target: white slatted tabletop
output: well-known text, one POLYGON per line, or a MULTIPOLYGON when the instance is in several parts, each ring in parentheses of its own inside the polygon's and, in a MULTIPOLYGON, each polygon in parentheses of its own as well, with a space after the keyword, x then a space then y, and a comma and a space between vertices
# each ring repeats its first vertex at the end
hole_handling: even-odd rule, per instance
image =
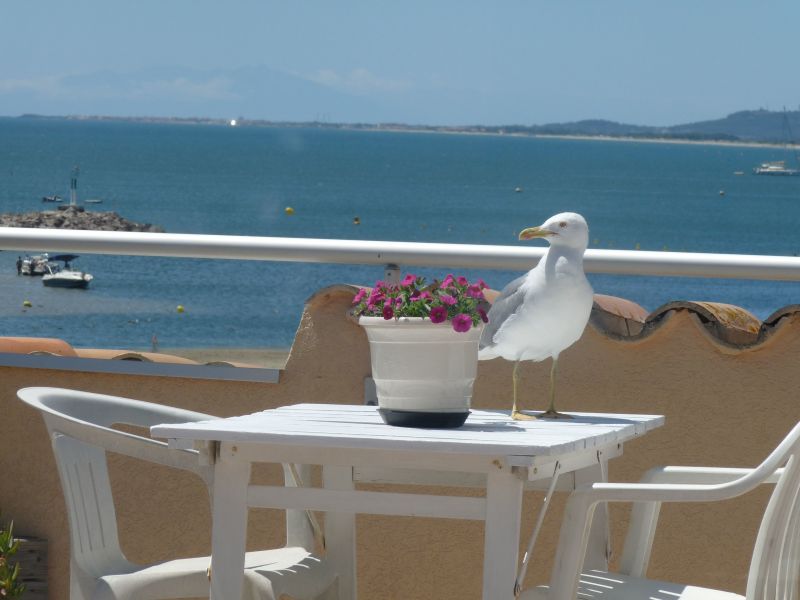
MULTIPOLYGON (((214 463, 212 515, 212 557, 211 600, 241 597, 248 507, 326 510, 325 531, 329 558, 338 575, 339 597, 343 600, 356 600, 355 513, 475 519, 484 520, 484 549, 483 600, 513 600, 520 535, 523 480, 558 480, 559 474, 571 476, 572 484, 605 480, 607 460, 621 454, 624 443, 664 424, 663 415, 570 413, 575 418, 568 420, 513 421, 508 411, 473 410, 463 426, 453 429, 423 429, 389 426, 383 422, 375 407, 359 405, 299 404, 236 417, 181 424, 162 424, 151 427, 153 437, 169 439, 172 447, 211 446, 217 443, 216 452, 207 457, 214 463), (485 497, 376 491, 355 488, 354 475, 358 466, 426 472, 429 483, 446 483, 436 478, 461 470, 487 488, 485 497), (250 483, 250 467, 253 462, 281 462, 323 465, 323 486, 260 486, 250 483)), ((586 563, 604 569, 608 544, 605 509, 597 507, 586 563)))
POLYGON ((230 418, 182 424, 155 425, 151 430, 152 436, 177 440, 210 441, 237 443, 269 443, 351 449, 401 450, 488 455, 562 455, 628 440, 664 424, 664 417, 657 415, 570 413, 576 418, 569 420, 513 421, 507 411, 473 410, 464 426, 453 429, 421 429, 389 426, 382 421, 375 407, 326 404, 298 404, 230 418))

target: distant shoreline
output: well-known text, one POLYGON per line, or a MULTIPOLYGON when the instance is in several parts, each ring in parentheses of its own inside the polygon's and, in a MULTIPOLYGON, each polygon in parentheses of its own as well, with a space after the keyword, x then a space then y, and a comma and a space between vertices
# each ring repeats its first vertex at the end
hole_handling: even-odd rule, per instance
POLYGON ((779 148, 800 149, 800 146, 793 144, 786 145, 768 142, 744 141, 712 140, 699 140, 676 138, 642 138, 627 136, 609 136, 536 134, 535 137, 543 138, 566 139, 593 141, 628 142, 664 144, 678 144, 701 145, 758 148, 779 148))
POLYGON ((800 150, 800 144, 785 144, 769 141, 726 139, 649 135, 619 135, 567 133, 545 133, 530 131, 521 131, 514 126, 449 126, 407 125, 398 123, 372 124, 334 123, 312 121, 304 122, 255 120, 245 119, 233 120, 217 118, 191 117, 125 117, 94 115, 73 115, 55 116, 31 114, 25 114, 15 117, 4 117, 50 120, 141 123, 146 124, 201 125, 243 128, 261 127, 268 128, 309 128, 350 131, 442 134, 459 135, 479 135, 501 137, 517 137, 589 141, 637 143, 672 144, 759 148, 781 148, 800 150))
MULTIPOLYGON (((437 130, 383 127, 374 129, 358 128, 352 130, 365 131, 374 131, 400 133, 424 133, 454 135, 473 135, 503 137, 514 137, 587 141, 665 144, 698 145, 737 147, 791 149, 800 150, 800 145, 794 144, 787 145, 770 142, 719 140, 699 140, 684 138, 617 136, 577 134, 507 133, 484 131, 462 130, 437 130)), ((343 126, 338 129, 349 130, 343 126)))

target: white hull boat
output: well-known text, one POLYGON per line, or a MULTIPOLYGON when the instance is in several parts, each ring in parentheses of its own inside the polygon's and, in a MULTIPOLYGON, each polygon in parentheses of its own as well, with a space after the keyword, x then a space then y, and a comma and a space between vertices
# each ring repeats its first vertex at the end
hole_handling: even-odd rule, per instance
POLYGON ((65 270, 61 271, 47 274, 42 277, 42 281, 44 285, 49 287, 72 288, 87 288, 94 277, 90 274, 79 271, 65 270))
POLYGON ((797 169, 787 168, 784 161, 774 161, 772 162, 766 162, 755 168, 754 173, 758 175, 794 176, 800 175, 800 170, 797 169))
POLYGON ((88 287, 93 278, 91 274, 72 269, 70 262, 79 257, 76 255, 58 255, 50 258, 51 261, 64 261, 64 268, 48 266, 48 272, 42 276, 42 281, 45 286, 63 288, 73 288, 84 289, 88 287))

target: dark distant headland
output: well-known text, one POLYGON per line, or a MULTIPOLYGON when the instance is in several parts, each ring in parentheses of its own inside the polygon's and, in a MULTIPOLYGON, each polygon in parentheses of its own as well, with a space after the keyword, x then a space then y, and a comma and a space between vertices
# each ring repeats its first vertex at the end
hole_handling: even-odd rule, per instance
POLYGON ((245 127, 296 127, 376 131, 394 131, 510 135, 584 137, 645 140, 775 144, 800 143, 800 111, 772 111, 760 109, 736 112, 719 119, 669 126, 634 125, 599 119, 539 125, 504 125, 500 126, 478 125, 448 126, 393 123, 335 123, 318 121, 294 122, 239 118, 235 120, 210 118, 82 116, 61 116, 23 115, 19 118, 58 119, 199 125, 213 125, 245 127))

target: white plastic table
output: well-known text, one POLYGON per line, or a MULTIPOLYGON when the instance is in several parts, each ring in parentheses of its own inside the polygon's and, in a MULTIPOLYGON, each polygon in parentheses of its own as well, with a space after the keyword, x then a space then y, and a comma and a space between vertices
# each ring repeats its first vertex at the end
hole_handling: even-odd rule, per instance
MULTIPOLYGON (((240 598, 242 588, 248 507, 292 508, 326 511, 325 534, 328 556, 339 574, 340 599, 356 599, 355 515, 359 513, 484 520, 483 599, 488 600, 512 600, 518 565, 522 497, 524 487, 546 487, 557 470, 559 484, 568 489, 585 482, 604 480, 607 460, 621 454, 623 443, 663 424, 664 416, 574 413, 574 420, 512 421, 507 411, 473 410, 465 425, 456 429, 417 429, 393 427, 383 423, 374 407, 327 404, 300 404, 237 417, 204 422, 156 425, 150 429, 154 437, 165 438, 176 448, 196 447, 214 465, 211 600, 240 598), (249 485, 251 464, 259 462, 323 465, 323 488, 249 485), (486 486, 486 498, 355 490, 355 479, 407 483, 486 486)), ((586 565, 603 568, 607 560, 607 529, 602 509, 598 512, 586 565)))

